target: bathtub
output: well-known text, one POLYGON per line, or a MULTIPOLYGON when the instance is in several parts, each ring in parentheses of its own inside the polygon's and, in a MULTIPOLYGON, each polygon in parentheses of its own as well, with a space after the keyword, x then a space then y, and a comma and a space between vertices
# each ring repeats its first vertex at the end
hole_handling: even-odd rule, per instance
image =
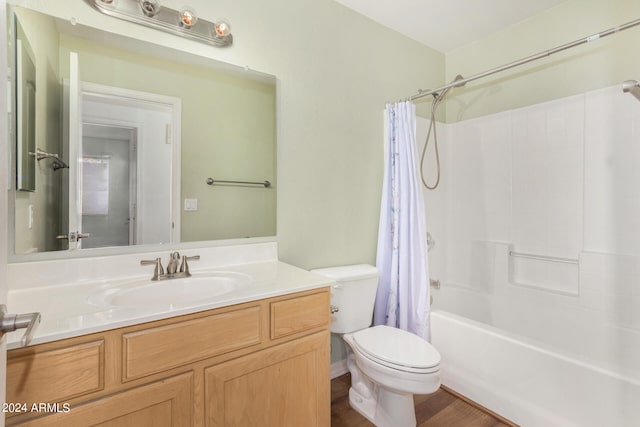
POLYGON ((545 344, 505 330, 442 310, 434 310, 431 314, 432 343, 442 355, 441 372, 442 383, 452 389, 524 427, 600 427, 604 426, 621 427, 640 425, 640 382, 633 375, 608 369, 556 350, 545 344))

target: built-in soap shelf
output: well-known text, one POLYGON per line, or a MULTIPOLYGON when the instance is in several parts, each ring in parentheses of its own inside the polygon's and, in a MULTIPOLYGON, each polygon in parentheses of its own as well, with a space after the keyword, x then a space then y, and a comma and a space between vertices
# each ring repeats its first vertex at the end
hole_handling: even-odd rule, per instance
POLYGON ((561 263, 572 264, 579 264, 579 259, 568 258, 552 256, 543 255, 518 252, 511 250, 509 250, 509 257, 530 259, 542 261, 561 263))
POLYGON ((580 275, 579 264, 579 258, 562 257, 517 251, 511 243, 508 250, 508 280, 510 284, 571 296, 579 296, 579 279, 580 275))

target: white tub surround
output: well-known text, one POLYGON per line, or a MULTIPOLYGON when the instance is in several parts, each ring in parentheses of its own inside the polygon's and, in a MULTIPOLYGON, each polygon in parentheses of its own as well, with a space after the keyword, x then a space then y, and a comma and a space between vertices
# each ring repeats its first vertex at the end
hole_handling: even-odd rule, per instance
MULTIPOLYGON (((196 301, 184 301, 176 304, 122 305, 112 305, 100 302, 100 297, 111 290, 127 288, 134 280, 138 284, 148 282, 150 290, 153 284, 168 284, 172 280, 152 282, 153 266, 140 266, 140 260, 161 257, 165 266, 170 251, 159 253, 133 254, 105 257, 33 262, 9 264, 9 288, 8 303, 12 311, 17 313, 40 312, 43 320, 35 333, 32 344, 42 343, 216 308, 332 285, 333 281, 277 260, 277 243, 254 244, 184 250, 181 255, 200 255, 200 260, 190 262, 190 270, 194 277, 177 280, 195 279, 208 275, 225 275, 241 278, 240 282, 233 290, 217 296, 196 301)), ((7 334, 9 349, 19 347, 23 329, 7 334)))
POLYGON ((635 425, 640 417, 637 403, 640 399, 640 269, 640 212, 639 167, 640 103, 617 86, 443 126, 441 136, 444 191, 425 193, 427 213, 431 219, 429 230, 438 244, 429 256, 431 278, 440 280, 442 288, 433 291, 434 309, 441 312, 432 318, 434 344, 443 355, 442 383, 512 420, 526 426, 568 426, 635 425))

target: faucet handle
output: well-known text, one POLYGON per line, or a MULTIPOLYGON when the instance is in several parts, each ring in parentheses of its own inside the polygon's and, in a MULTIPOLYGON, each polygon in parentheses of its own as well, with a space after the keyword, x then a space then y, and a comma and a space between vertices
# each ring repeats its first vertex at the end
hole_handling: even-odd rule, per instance
POLYGON ((195 260, 199 260, 201 255, 187 256, 186 255, 182 257, 182 263, 180 267, 180 272, 184 272, 186 276, 190 276, 188 261, 195 260))
POLYGON ((150 280, 155 281, 159 280, 159 276, 165 275, 164 274, 164 270, 162 266, 161 260, 160 256, 154 260, 141 260, 140 263, 142 265, 155 265, 154 273, 152 279, 150 280))

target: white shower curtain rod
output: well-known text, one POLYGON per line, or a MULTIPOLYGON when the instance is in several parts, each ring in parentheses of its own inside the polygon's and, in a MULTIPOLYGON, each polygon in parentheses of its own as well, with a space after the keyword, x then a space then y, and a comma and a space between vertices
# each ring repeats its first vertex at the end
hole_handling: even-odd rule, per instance
POLYGON ((442 91, 454 87, 460 87, 469 82, 534 61, 585 43, 591 42, 627 29, 640 25, 640 18, 618 26, 574 41, 521 59, 474 75, 466 78, 459 79, 435 89, 426 91, 420 90, 419 93, 408 98, 408 100, 413 101, 427 96, 436 95, 442 91))

